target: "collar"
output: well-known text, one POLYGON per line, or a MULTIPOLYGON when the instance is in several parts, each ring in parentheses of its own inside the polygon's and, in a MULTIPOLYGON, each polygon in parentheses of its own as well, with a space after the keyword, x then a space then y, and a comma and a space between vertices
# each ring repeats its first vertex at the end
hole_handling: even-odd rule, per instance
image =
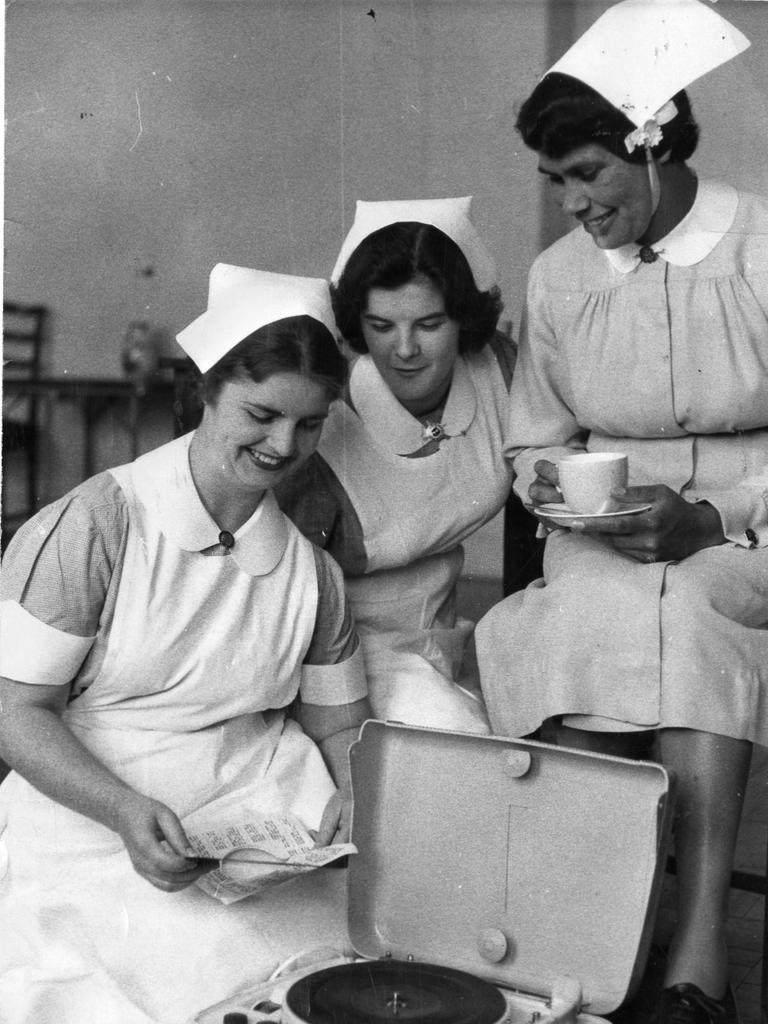
MULTIPOLYGON (((659 257, 676 266, 692 266, 702 261, 712 251, 732 225, 738 204, 738 193, 732 186, 712 181, 699 180, 696 196, 691 210, 670 232, 651 247, 659 257)), ((633 242, 613 250, 606 250, 605 255, 614 268, 623 274, 633 271, 641 264, 639 256, 641 247, 633 242)))
MULTIPOLYGON (((155 516, 164 536, 183 550, 198 552, 218 544, 220 530, 203 505, 193 480, 189 460, 189 446, 194 433, 190 433, 140 457, 132 465, 133 482, 140 499, 155 516)), ((271 491, 267 491, 253 514, 234 534, 235 544, 229 555, 243 571, 253 576, 266 575, 274 569, 282 557, 288 540, 289 527, 271 491)))
MULTIPOLYGON (((405 409, 395 397, 377 369, 370 355, 363 355, 356 360, 351 370, 349 388, 351 403, 376 445, 389 454, 400 455, 413 454, 425 445, 424 423, 405 409)), ((466 433, 476 414, 477 397, 468 367, 463 357, 459 357, 455 362, 450 390, 440 421, 447 439, 466 433)))

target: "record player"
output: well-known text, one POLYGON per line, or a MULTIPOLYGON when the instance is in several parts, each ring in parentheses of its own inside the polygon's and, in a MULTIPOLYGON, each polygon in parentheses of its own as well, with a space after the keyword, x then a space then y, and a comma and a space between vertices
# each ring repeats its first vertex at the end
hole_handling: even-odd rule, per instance
POLYGON ((352 838, 359 852, 349 858, 347 888, 350 953, 334 956, 322 953, 197 1014, 193 1024, 548 1024, 599 1024, 636 991, 646 962, 671 827, 673 779, 662 766, 522 740, 439 731, 368 720, 350 751, 354 800, 352 838))

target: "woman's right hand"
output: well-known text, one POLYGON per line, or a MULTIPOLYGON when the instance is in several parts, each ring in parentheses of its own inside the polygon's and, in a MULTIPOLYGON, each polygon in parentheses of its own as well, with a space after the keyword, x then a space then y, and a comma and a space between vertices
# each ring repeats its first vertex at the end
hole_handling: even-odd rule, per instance
POLYGON ((165 805, 134 790, 108 770, 77 738, 60 718, 69 694, 69 685, 27 684, 0 676, 0 747, 3 759, 40 791, 55 801, 106 826, 119 834, 137 872, 155 886, 165 891, 176 891, 187 887, 217 862, 196 860, 178 817, 165 805))
POLYGON ((184 830, 176 814, 162 803, 137 793, 122 801, 118 813, 117 830, 124 843, 135 870, 150 883, 165 892, 180 891, 193 883, 216 863, 209 860, 199 861, 191 850, 184 830))
POLYGON ((538 460, 534 465, 537 476, 529 488, 529 496, 534 506, 550 503, 562 502, 563 498, 558 486, 559 480, 557 465, 547 460, 538 460))

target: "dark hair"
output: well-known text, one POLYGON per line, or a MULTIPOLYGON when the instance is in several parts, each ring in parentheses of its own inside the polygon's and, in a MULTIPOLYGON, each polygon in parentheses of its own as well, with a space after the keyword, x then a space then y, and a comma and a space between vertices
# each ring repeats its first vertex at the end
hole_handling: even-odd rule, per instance
POLYGON ((331 399, 338 397, 346 382, 347 364, 333 336, 326 326, 307 314, 282 319, 261 327, 246 337, 230 350, 202 376, 199 385, 199 397, 206 403, 215 402, 224 384, 234 379, 249 379, 259 383, 276 373, 293 372, 306 376, 321 384, 326 390, 331 399))
MULTIPOLYGON (((527 147, 554 159, 560 159, 575 149, 591 143, 597 143, 619 158, 631 163, 642 163, 646 161, 645 148, 639 145, 630 154, 625 147, 625 136, 636 128, 625 114, 593 89, 578 79, 553 71, 541 80, 519 110, 516 127, 527 147)), ((651 151, 655 160, 664 157, 671 162, 685 162, 697 148, 699 130, 692 113, 690 101, 685 91, 680 91, 672 99, 679 113, 662 128, 662 140, 651 151)))
POLYGON ((352 253, 336 286, 330 288, 339 331, 353 350, 363 353, 368 349, 362 333, 361 317, 367 306, 369 293, 372 288, 396 289, 421 276, 428 278, 442 293, 447 315, 459 324, 459 353, 479 351, 492 337, 503 306, 497 286, 481 293, 476 285, 466 258, 457 244, 436 227, 418 222, 398 222, 383 227, 366 237, 352 253))

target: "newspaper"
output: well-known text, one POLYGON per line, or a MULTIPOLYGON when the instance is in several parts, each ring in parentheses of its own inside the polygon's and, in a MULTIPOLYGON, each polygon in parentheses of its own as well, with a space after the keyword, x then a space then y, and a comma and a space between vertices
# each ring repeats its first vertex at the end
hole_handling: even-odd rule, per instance
POLYGON ((217 866, 199 878, 196 883, 204 892, 226 905, 261 892, 267 888, 288 880, 299 874, 324 866, 341 857, 358 852, 353 843, 317 847, 309 832, 295 816, 285 813, 261 813, 250 811, 242 821, 233 821, 227 814, 227 806, 210 805, 192 813, 182 821, 191 847, 197 857, 217 861, 217 866))

